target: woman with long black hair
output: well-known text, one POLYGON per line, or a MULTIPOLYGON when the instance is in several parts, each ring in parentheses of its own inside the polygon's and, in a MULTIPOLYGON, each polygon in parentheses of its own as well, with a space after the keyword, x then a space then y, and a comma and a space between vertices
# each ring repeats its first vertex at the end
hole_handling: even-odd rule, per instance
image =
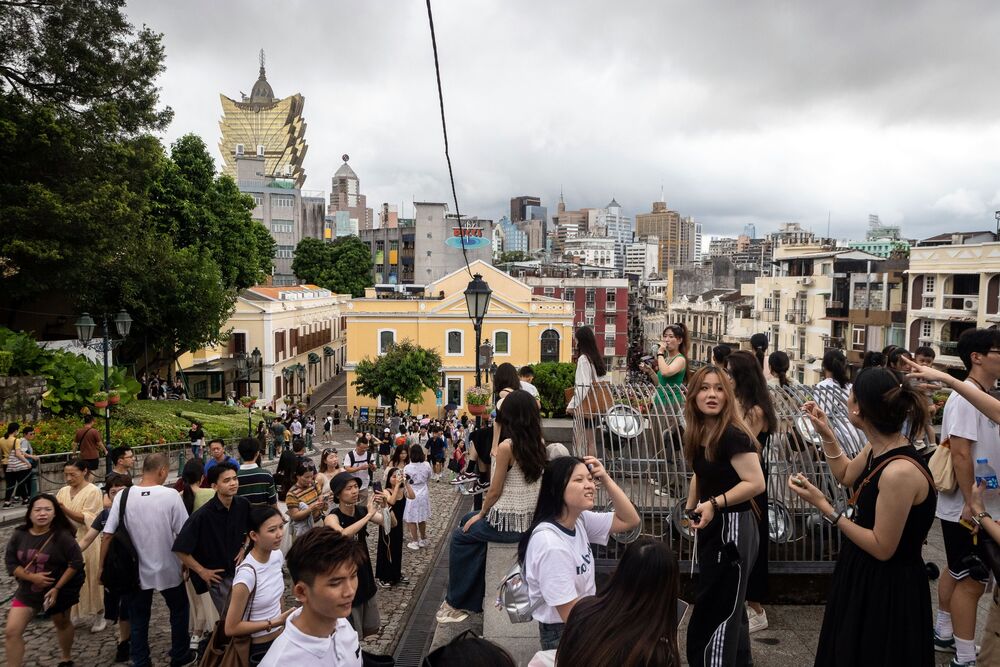
POLYGON ((679 569, 675 556, 667 543, 642 536, 628 547, 602 593, 581 599, 571 610, 556 653, 557 663, 581 667, 615 665, 625 667, 680 667, 677 634, 678 619, 679 569))
POLYGON ((538 500, 530 526, 521 538, 518 547, 518 558, 528 590, 529 601, 536 606, 531 615, 538 623, 542 651, 557 648, 568 617, 575 606, 581 599, 596 592, 594 560, 590 544, 606 545, 611 534, 630 531, 640 524, 640 516, 626 494, 607 474, 602 464, 594 457, 578 458, 564 455, 549 462, 542 477, 538 500), (615 512, 593 512, 597 482, 602 483, 615 512))
POLYGON ((5 646, 7 664, 19 667, 23 664, 25 648, 23 634, 29 622, 38 614, 45 614, 52 620, 61 654, 60 667, 73 667, 72 650, 75 631, 69 612, 79 599, 79 594, 85 580, 83 556, 76 540, 74 528, 54 496, 40 493, 29 501, 24 522, 15 529, 7 545, 5 557, 7 571, 18 583, 6 621, 5 646))
POLYGON ((821 365, 822 370, 824 374, 824 379, 815 386, 820 387, 827 387, 838 388, 847 390, 850 389, 850 382, 846 358, 843 352, 837 349, 830 349, 824 354, 821 365))
POLYGON ((792 383, 788 376, 790 368, 790 360, 786 352, 778 350, 770 354, 767 359, 771 377, 767 379, 768 385, 783 388, 790 386, 792 383))
POLYGON ((929 667, 935 665, 931 600, 922 547, 934 519, 937 496, 933 481, 920 454, 901 431, 905 420, 923 424, 928 410, 925 397, 913 384, 894 371, 883 368, 867 368, 859 373, 846 403, 850 424, 862 431, 869 441, 856 457, 848 458, 821 407, 812 401, 802 405, 822 439, 822 448, 832 476, 841 484, 853 489, 851 517, 835 509, 825 495, 802 474, 791 475, 788 488, 820 511, 827 522, 838 529, 844 537, 833 576, 817 650, 815 666, 866 665, 929 667))
POLYGON ((537 402, 530 393, 517 389, 508 395, 498 417, 499 427, 510 435, 499 444, 492 471, 492 479, 483 499, 482 509, 465 515, 451 537, 448 588, 447 595, 436 616, 439 623, 459 622, 467 618, 469 612, 481 613, 485 590, 485 571, 488 542, 516 543, 530 526, 547 458, 541 430, 541 420, 537 402))
POLYGON ((766 489, 757 442, 741 416, 731 381, 713 365, 698 370, 691 379, 685 408, 686 426, 683 438, 685 457, 693 472, 686 507, 697 535, 697 557, 700 568, 697 597, 687 633, 687 658, 692 667, 711 665, 751 665, 747 614, 744 605, 749 574, 756 560, 760 535, 750 501, 766 489))
MULTIPOLYGON (((755 356, 746 351, 739 351, 730 355, 728 369, 733 382, 738 412, 761 447, 762 453, 766 452, 771 436, 778 428, 778 422, 761 366, 755 356)), ((754 633, 768 628, 768 621, 762 602, 766 599, 768 591, 768 545, 769 531, 768 494, 765 482, 765 489, 751 501, 751 508, 758 521, 759 545, 757 557, 749 578, 746 595, 749 619, 749 633, 754 633)), ((766 483, 768 469, 766 457, 762 455, 761 462, 766 483)))
MULTIPOLYGON (((571 415, 575 415, 576 410, 582 408, 590 391, 594 390, 593 384, 609 381, 603 355, 599 351, 595 335, 592 328, 588 326, 583 326, 576 329, 575 336, 577 351, 576 370, 574 383, 575 391, 566 408, 566 412, 571 415)), ((596 456, 596 446, 594 430, 595 423, 591 416, 584 414, 583 423, 586 436, 585 443, 577 443, 577 450, 585 448, 588 455, 596 456)))
POLYGON ((415 499, 415 494, 401 468, 389 468, 386 473, 385 480, 386 502, 397 519, 390 527, 380 523, 375 574, 377 583, 383 587, 390 587, 402 583, 409 583, 409 579, 402 575, 402 553, 404 538, 403 527, 404 521, 403 516, 407 501, 415 499))

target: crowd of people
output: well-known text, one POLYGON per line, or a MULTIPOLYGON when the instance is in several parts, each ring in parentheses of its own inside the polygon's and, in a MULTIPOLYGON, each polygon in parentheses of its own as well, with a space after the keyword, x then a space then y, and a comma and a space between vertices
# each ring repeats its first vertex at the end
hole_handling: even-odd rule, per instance
MULTIPOLYGON (((608 378, 591 330, 577 329, 578 384, 567 409, 586 411, 584 436, 570 449, 543 439, 539 399, 528 369, 501 363, 494 375, 494 412, 478 426, 467 418, 394 415, 376 434, 361 427, 343 452, 332 446, 341 411, 327 412, 317 463, 313 459, 315 420, 294 408, 239 442, 235 458, 196 422, 190 428, 191 455, 176 484, 168 487, 169 461, 162 452, 145 455, 138 480, 133 478, 134 454, 127 446, 107 451, 89 420, 74 436, 74 458, 63 468, 64 485, 55 495, 27 491, 22 470, 32 471, 31 426, 10 425, 0 443, 7 486, 5 507, 20 501, 27 509, 6 548, 6 569, 18 581, 5 626, 7 664, 24 663, 26 626, 38 614, 52 621, 63 667, 72 667, 75 630, 83 618, 95 633, 113 625, 117 635, 116 659, 140 667, 152 664, 148 637, 153 594, 158 592, 168 608, 171 667, 194 664, 209 647, 244 637, 247 665, 362 665, 362 640, 380 631, 379 594, 407 582, 403 555, 430 547, 431 486, 443 481, 473 498, 473 510, 461 517, 450 535, 447 592, 435 619, 456 624, 483 610, 488 544, 515 544, 531 617, 538 622, 538 651, 532 665, 681 665, 678 626, 687 605, 679 600, 679 568, 669 544, 643 536, 631 543, 602 591, 598 591, 594 547, 641 527, 640 511, 602 464, 586 397, 608 378), (129 582, 104 567, 134 553, 135 575, 129 582), (111 462, 102 489, 94 483, 101 454, 111 462), (279 457, 274 475, 261 464, 265 454, 279 457), (595 507, 599 487, 610 510, 595 507)), ((1000 377, 1000 332, 975 328, 961 335, 956 351, 969 372, 965 382, 932 367, 933 351, 892 348, 866 356, 864 367, 851 379, 843 353, 832 349, 822 360, 825 390, 843 393, 848 422, 863 437, 861 450, 847 446, 819 391, 801 410, 818 436, 816 455, 851 496, 846 509, 827 497, 820 479, 794 471, 786 487, 843 536, 820 633, 815 665, 933 665, 935 652, 953 652, 952 667, 968 667, 1000 660, 1000 607, 994 602, 980 650, 975 641, 977 603, 1000 564, 988 545, 1000 539, 1000 492, 976 479, 986 465, 1000 461, 1000 402, 988 393, 1000 377), (938 585, 935 617, 922 549, 937 516, 949 561, 938 585), (931 423, 932 393, 943 386, 953 390, 944 407, 940 446, 931 423), (951 481, 925 455, 929 444, 936 458, 947 456, 951 481)), ((715 350, 713 365, 689 367, 686 328, 672 324, 664 331, 656 356, 642 361, 641 372, 655 385, 654 400, 683 409, 684 419, 663 424, 678 431, 690 477, 684 519, 696 536, 697 588, 687 628, 685 661, 691 665, 751 665, 750 634, 767 628, 768 446, 779 428, 771 393, 792 385, 787 354, 767 351, 767 336, 753 336, 750 351, 715 350)), ((501 647, 465 635, 426 657, 429 665, 514 663, 501 647)))

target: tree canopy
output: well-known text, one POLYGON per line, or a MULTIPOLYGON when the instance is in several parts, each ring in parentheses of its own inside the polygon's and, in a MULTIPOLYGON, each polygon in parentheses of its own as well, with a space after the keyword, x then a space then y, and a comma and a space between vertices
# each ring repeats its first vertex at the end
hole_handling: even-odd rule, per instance
POLYGON ((163 69, 162 37, 146 28, 135 29, 124 16, 122 0, 0 0, 0 296, 12 317, 25 303, 44 303, 51 294, 79 311, 115 312, 123 307, 134 316, 133 336, 172 356, 218 341, 239 290, 260 282, 270 271, 274 247, 269 231, 251 217, 253 198, 240 193, 233 179, 215 174, 214 163, 202 139, 185 134, 172 145, 169 154, 151 133, 165 128, 173 114, 160 104, 155 78, 163 69))
POLYGON ((291 269, 299 279, 342 294, 351 294, 356 297, 363 296, 365 288, 373 285, 372 276, 372 264, 369 247, 356 236, 342 236, 331 243, 315 238, 304 238, 297 245, 291 269))
POLYGON ((400 399, 409 403, 418 403, 427 389, 437 389, 440 383, 441 357, 437 350, 420 347, 408 339, 392 345, 385 353, 374 359, 366 357, 358 363, 355 372, 357 377, 352 383, 357 389, 358 394, 374 398, 381 397, 394 403, 400 399))

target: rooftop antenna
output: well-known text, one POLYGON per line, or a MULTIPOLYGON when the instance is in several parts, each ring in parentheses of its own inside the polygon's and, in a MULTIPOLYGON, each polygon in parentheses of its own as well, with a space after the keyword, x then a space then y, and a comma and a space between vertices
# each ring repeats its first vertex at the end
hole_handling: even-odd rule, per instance
POLYGON ((663 184, 661 184, 660 203, 664 202, 664 188, 663 184))
POLYGON ((828 210, 828 214, 827 235, 828 240, 830 237, 830 227, 831 215, 831 211, 828 210))
POLYGON ((265 65, 265 54, 263 49, 260 49, 259 53, 259 57, 260 69, 264 71, 265 65))

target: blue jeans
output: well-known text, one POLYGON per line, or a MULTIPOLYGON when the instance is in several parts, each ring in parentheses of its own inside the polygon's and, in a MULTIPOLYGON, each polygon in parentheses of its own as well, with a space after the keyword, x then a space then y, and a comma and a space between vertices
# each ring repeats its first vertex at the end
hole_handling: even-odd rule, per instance
MULTIPOLYGON (((149 667, 151 663, 148 641, 148 632, 150 620, 153 590, 147 589, 128 595, 129 619, 131 625, 130 644, 131 667, 149 667)), ((181 585, 160 592, 169 610, 171 634, 171 647, 169 653, 173 663, 179 661, 189 653, 188 627, 189 619, 189 605, 185 587, 181 585)))
POLYGON ((541 648, 543 651, 557 649, 565 626, 565 623, 560 623, 550 624, 539 622, 539 631, 541 648))
POLYGON ((483 611, 482 605, 485 594, 485 573, 488 543, 518 543, 523 533, 510 531, 497 531, 485 518, 475 522, 468 532, 463 532, 462 525, 477 512, 470 512, 461 519, 458 527, 453 531, 450 544, 449 580, 446 600, 453 608, 478 613, 483 611))

